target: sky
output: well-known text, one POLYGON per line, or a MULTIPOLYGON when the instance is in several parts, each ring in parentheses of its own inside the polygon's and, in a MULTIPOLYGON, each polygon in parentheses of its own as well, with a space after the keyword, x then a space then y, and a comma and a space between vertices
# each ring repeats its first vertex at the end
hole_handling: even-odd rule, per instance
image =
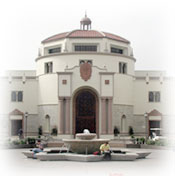
POLYGON ((175 75, 175 51, 174 47, 175 39, 175 10, 173 0, 85 0, 24 0, 6 0, 0 2, 0 14, 1 26, 0 30, 1 64, 1 73, 5 70, 32 70, 36 69, 36 65, 35 60, 38 54, 38 49, 42 40, 53 35, 63 32, 69 31, 80 28, 80 21, 83 16, 87 10, 87 16, 92 20, 92 29, 116 34, 129 40, 134 52, 134 56, 137 60, 135 66, 136 70, 166 70, 168 75, 175 75))

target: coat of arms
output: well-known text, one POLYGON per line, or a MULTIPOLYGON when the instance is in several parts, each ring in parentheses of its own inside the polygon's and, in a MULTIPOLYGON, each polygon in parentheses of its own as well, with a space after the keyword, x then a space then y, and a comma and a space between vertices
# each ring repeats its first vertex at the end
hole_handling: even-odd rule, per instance
POLYGON ((89 79, 90 79, 92 71, 91 64, 90 64, 86 62, 87 63, 81 64, 80 69, 80 74, 83 80, 86 81, 89 79))

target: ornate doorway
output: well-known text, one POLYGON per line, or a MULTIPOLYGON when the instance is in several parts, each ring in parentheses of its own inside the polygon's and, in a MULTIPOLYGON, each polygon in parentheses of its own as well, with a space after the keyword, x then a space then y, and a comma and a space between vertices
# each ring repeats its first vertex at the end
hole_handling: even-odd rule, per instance
POLYGON ((86 89, 87 90, 82 90, 78 92, 75 96, 74 101, 74 134, 78 133, 82 133, 84 129, 88 129, 91 133, 97 133, 98 135, 98 102, 96 94, 90 90, 86 89))

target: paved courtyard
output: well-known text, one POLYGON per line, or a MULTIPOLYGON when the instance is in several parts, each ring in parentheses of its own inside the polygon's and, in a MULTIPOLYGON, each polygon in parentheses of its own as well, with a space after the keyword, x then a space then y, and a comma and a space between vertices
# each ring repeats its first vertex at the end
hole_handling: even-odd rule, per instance
POLYGON ((94 175, 107 176, 135 176, 139 175, 144 176, 175 176, 175 150, 146 150, 153 153, 145 159, 138 160, 134 161, 117 161, 87 162, 83 162, 61 161, 42 161, 31 159, 27 159, 22 153, 22 151, 26 151, 26 149, 6 149, 4 150, 0 150, 1 161, 0 166, 2 174, 3 171, 3 176, 5 175, 12 176, 10 175, 17 176, 26 175, 24 176, 32 175, 51 176, 49 175, 66 176, 74 175, 79 176, 79 175, 84 176, 90 176, 94 175))

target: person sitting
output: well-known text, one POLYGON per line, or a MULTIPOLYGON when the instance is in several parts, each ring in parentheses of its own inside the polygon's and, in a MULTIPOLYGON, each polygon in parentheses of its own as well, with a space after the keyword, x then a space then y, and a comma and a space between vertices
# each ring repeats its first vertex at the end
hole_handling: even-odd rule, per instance
POLYGON ((102 154, 104 154, 104 159, 106 160, 110 160, 111 158, 111 154, 110 147, 108 142, 106 142, 100 146, 101 155, 102 154))
POLYGON ((33 151, 33 157, 36 158, 36 154, 40 152, 43 152, 44 147, 40 140, 38 140, 36 144, 36 148, 35 148, 31 151, 33 151))

